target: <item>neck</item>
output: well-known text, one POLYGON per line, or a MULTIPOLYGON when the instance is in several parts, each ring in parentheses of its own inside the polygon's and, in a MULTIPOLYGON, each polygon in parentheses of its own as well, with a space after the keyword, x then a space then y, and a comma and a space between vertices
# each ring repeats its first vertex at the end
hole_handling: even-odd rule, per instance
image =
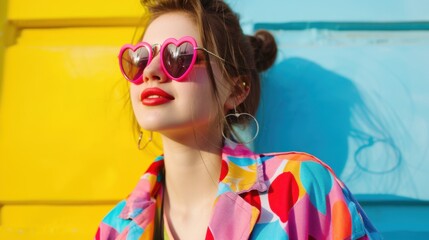
POLYGON ((205 206, 208 204, 212 204, 216 196, 218 180, 220 175, 221 167, 221 136, 208 138, 203 136, 214 136, 210 134, 186 134, 192 136, 182 137, 175 137, 171 135, 162 135, 164 153, 166 188, 167 192, 166 199, 172 209, 176 209, 180 211, 185 211, 200 206, 205 206))

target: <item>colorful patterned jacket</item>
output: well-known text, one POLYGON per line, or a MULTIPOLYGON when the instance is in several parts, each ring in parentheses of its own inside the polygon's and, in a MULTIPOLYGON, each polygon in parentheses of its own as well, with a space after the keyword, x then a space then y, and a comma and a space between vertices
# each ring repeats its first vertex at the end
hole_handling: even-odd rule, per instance
MULTIPOLYGON (((218 184, 218 194, 213 206, 211 219, 207 230, 206 239, 226 239, 230 240, 243 239, 382 239, 376 231, 357 202, 343 183, 339 180, 328 166, 313 156, 305 153, 291 152, 283 153, 255 154, 242 145, 228 144, 222 149, 222 167, 220 180, 218 184)), ((138 239, 154 239, 154 234, 156 213, 160 205, 164 162, 162 156, 157 158, 142 177, 136 188, 127 199, 119 203, 103 220, 98 229, 95 239, 125 239, 129 240, 138 239)))

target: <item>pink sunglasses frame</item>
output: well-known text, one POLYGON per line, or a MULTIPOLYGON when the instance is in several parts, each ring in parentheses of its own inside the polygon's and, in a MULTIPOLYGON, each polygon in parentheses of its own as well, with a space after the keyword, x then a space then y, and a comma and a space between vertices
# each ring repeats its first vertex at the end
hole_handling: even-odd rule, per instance
MULTIPOLYGON (((198 47, 196 41, 193 37, 189 36, 185 36, 177 40, 173 38, 169 38, 164 41, 159 52, 161 62, 161 66, 164 73, 171 79, 179 82, 184 80, 184 79, 189 73, 192 69, 196 61, 197 55, 197 50, 202 50, 218 58, 223 61, 226 61, 219 56, 211 52, 204 48, 198 47), (191 62, 187 70, 179 77, 175 77, 170 74, 167 70, 165 66, 163 57, 163 53, 166 47, 170 44, 177 46, 177 47, 185 43, 190 43, 193 47, 193 54, 191 62)), ((122 61, 122 57, 125 51, 129 49, 134 52, 143 47, 147 49, 149 55, 148 58, 147 67, 153 59, 154 46, 159 45, 157 44, 153 46, 146 42, 141 42, 135 45, 129 44, 125 44, 121 49, 118 56, 120 69, 125 78, 132 83, 137 84, 137 85, 143 83, 143 74, 144 68, 142 74, 134 79, 129 79, 123 68, 122 61)))

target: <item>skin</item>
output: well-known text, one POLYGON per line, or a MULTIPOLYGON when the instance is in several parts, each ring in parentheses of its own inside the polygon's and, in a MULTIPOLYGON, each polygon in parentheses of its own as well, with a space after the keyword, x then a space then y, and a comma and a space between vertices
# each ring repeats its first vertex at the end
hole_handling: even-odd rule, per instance
MULTIPOLYGON (((175 239, 204 239, 210 219, 212 207, 216 196, 217 186, 221 168, 221 153, 222 145, 221 124, 216 117, 219 112, 204 62, 196 64, 185 81, 179 82, 169 79, 162 70, 159 55, 156 55, 152 61, 143 72, 144 83, 137 85, 131 84, 130 93, 134 112, 140 126, 147 130, 159 132, 162 138, 164 153, 166 177, 166 191, 164 203, 164 212, 170 229, 175 239), (158 106, 146 106, 141 103, 140 95, 143 90, 150 87, 158 87, 173 96, 174 100, 158 106)), ((157 17, 147 28, 143 41, 153 44, 162 43, 168 38, 174 38, 179 39, 185 36, 191 36, 195 38, 198 45, 202 46, 200 36, 195 24, 190 16, 182 12, 171 12, 157 17)), ((215 62, 211 61, 219 91, 220 102, 223 106, 225 112, 242 102, 246 96, 233 96, 221 76, 215 62)))

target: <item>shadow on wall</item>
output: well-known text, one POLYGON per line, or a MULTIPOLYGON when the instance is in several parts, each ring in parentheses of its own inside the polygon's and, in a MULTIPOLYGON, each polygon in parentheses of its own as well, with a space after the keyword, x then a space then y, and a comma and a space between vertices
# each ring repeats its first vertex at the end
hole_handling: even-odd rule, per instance
MULTIPOLYGON (((375 114, 366 106, 357 88, 351 80, 330 71, 311 61, 300 58, 289 58, 277 64, 263 76, 261 103, 257 116, 262 129, 255 143, 255 152, 304 151, 316 156, 333 168, 339 176, 344 169, 349 156, 353 157, 356 164, 361 170, 375 174, 383 174, 395 170, 402 162, 401 152, 396 146, 394 141, 375 114), (382 151, 389 149, 394 158, 393 162, 379 166, 372 166, 367 155, 374 153, 369 150, 381 143, 382 147, 376 149, 382 151), (359 145, 356 149, 349 149, 351 140, 359 145), (349 150, 354 152, 350 156, 349 150)), ((385 159, 392 158, 384 154, 385 159)))

